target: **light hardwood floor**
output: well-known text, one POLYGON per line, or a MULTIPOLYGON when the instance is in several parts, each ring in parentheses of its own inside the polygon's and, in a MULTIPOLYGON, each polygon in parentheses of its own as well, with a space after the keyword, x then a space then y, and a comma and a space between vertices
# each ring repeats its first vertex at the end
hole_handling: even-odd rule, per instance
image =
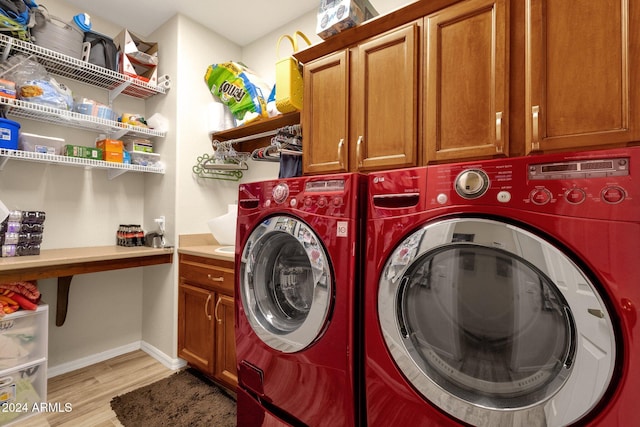
POLYGON ((16 424, 21 427, 37 427, 60 426, 71 427, 84 426, 93 427, 122 426, 110 406, 110 402, 113 397, 123 394, 159 380, 168 376, 175 372, 169 369, 143 351, 138 350, 94 365, 48 379, 48 403, 60 403, 60 407, 64 408, 67 403, 71 404, 71 411, 58 413, 38 414, 16 424))

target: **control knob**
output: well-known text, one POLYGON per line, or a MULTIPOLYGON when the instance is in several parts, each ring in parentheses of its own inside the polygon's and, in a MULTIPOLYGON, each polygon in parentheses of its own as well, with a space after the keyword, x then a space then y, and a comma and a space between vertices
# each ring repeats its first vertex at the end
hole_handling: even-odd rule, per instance
POLYGON ((287 184, 285 183, 279 183, 274 187, 272 191, 272 195, 274 200, 277 204, 280 204, 285 201, 289 194, 289 188, 287 184))
POLYGON ((625 199, 626 195, 625 190, 620 187, 616 186, 609 186, 602 190, 601 195, 602 200, 609 204, 616 204, 621 202, 625 199))
POLYGON ((462 172, 456 177, 455 184, 455 191, 462 197, 466 199, 475 199, 485 194, 489 187, 489 179, 487 175, 483 170, 477 169, 469 169, 462 172))

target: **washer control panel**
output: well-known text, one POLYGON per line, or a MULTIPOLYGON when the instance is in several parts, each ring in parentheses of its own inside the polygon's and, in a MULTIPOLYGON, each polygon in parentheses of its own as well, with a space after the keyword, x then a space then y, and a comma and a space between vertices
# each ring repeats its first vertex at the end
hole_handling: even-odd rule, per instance
POLYGON ((275 210, 290 209, 326 215, 341 217, 350 215, 350 211, 356 207, 350 202, 358 197, 354 193, 358 187, 355 181, 357 177, 351 174, 318 177, 307 177, 257 182, 240 186, 240 193, 239 206, 271 209, 275 210))

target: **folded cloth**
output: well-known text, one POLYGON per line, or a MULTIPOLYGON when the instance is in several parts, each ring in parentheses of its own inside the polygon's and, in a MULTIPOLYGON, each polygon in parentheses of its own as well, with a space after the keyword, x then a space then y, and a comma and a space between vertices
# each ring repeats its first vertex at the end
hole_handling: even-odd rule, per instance
POLYGON ((23 296, 33 303, 39 302, 41 295, 37 287, 36 283, 28 281, 20 281, 22 282, 3 283, 5 284, 0 283, 0 291, 5 290, 9 290, 23 296))

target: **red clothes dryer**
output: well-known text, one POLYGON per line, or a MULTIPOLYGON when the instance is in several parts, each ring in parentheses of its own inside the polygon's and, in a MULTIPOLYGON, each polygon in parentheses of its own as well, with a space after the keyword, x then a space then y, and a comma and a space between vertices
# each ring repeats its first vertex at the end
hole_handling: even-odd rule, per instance
POLYGON ((634 148, 480 161, 374 173, 369 175, 365 291, 365 373, 367 422, 372 427, 399 425, 426 426, 564 426, 568 425, 613 426, 640 425, 640 381, 640 327, 637 322, 640 293, 640 147, 634 148))
POLYGON ((283 179, 239 185, 236 255, 236 348, 239 382, 238 421, 250 420, 251 425, 268 425, 260 420, 277 418, 284 423, 314 426, 352 426, 360 424, 359 386, 361 379, 356 361, 361 357, 358 307, 361 302, 359 238, 364 226, 363 216, 366 179, 358 174, 333 175, 283 179))

